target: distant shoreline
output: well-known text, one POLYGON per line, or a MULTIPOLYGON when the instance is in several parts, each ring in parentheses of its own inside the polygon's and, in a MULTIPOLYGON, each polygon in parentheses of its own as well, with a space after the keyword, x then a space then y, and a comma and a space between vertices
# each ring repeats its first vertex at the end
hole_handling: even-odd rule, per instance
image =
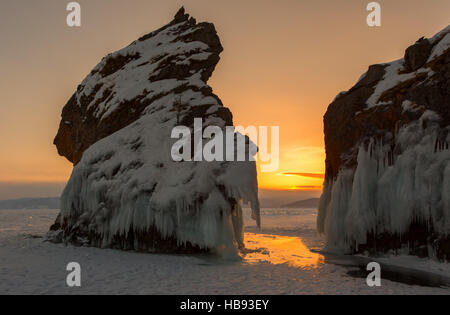
POLYGON ((27 209, 25 210, 37 209, 35 210, 42 209, 60 209, 60 197, 47 197, 45 198, 25 198, 5 200, 0 200, 0 210, 22 210, 27 209))

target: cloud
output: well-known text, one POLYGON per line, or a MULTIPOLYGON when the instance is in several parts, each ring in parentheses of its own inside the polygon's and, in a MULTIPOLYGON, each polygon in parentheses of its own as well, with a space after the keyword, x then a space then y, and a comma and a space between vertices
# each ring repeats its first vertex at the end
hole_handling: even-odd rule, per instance
POLYGON ((322 186, 318 186, 304 185, 298 185, 291 188, 294 190, 322 190, 323 188, 322 186))
POLYGON ((302 177, 317 178, 322 179, 324 178, 324 174, 312 173, 303 173, 289 172, 285 172, 287 173, 282 173, 282 175, 291 176, 298 176, 302 177))

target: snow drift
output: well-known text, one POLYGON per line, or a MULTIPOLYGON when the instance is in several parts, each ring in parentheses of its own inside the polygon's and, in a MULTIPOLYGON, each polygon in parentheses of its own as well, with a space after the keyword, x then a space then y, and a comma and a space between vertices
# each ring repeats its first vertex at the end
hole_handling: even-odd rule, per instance
POLYGON ((343 252, 350 252, 402 250, 421 256, 435 256, 445 259, 450 259, 450 38, 450 25, 431 39, 421 39, 406 50, 404 58, 390 63, 371 66, 352 89, 339 95, 330 105, 324 118, 326 150, 326 177, 319 207, 318 226, 319 231, 326 234, 328 249, 343 252))
POLYGON ((55 140, 59 152, 76 164, 61 198, 61 213, 48 235, 51 240, 69 242, 80 245, 149 251, 177 252, 230 249, 243 246, 243 223, 241 202, 249 202, 253 210, 253 216, 260 225, 256 165, 253 161, 235 162, 174 162, 171 156, 171 149, 176 139, 171 139, 171 131, 175 126, 183 125, 193 129, 194 118, 202 118, 203 127, 216 126, 224 129, 232 124, 232 115, 206 83, 219 59, 222 48, 213 25, 208 23, 198 23, 187 15, 182 8, 169 24, 135 41, 128 46, 104 58, 82 82, 63 110, 61 125, 55 140))

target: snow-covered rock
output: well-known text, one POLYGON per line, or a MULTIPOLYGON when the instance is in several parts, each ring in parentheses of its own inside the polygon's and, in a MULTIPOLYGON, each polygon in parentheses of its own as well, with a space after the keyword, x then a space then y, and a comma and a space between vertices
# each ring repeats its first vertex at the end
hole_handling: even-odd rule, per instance
POLYGON ((79 162, 85 150, 92 144, 132 123, 144 114, 173 109, 167 105, 176 100, 184 104, 195 104, 199 115, 203 114, 211 107, 210 111, 224 120, 228 125, 232 125, 232 116, 228 109, 223 107, 219 98, 212 93, 212 89, 206 84, 220 58, 219 55, 223 49, 213 23, 198 23, 181 9, 170 23, 155 31, 143 36, 126 47, 104 57, 81 83, 74 94, 63 108, 60 126, 54 141, 59 153, 75 164, 79 162))
POLYGON ((328 249, 347 252, 382 251, 405 249, 414 254, 450 259, 450 40, 450 26, 430 39, 421 39, 406 50, 404 58, 390 63, 370 66, 368 71, 347 93, 339 95, 329 106, 324 118, 324 125, 326 152, 326 178, 319 208, 318 225, 319 231, 326 234, 328 249))
POLYGON ((224 128, 233 124, 232 115, 206 83, 217 64, 222 47, 212 23, 198 23, 187 15, 182 8, 169 24, 135 41, 128 46, 105 57, 82 82, 63 110, 61 125, 55 140, 59 152, 76 165, 61 198, 61 213, 49 235, 62 235, 63 241, 82 245, 147 251, 178 252, 208 250, 235 249, 243 244, 243 224, 241 202, 250 202, 255 220, 260 224, 256 165, 253 161, 235 162, 175 162, 171 156, 172 146, 177 139, 170 139, 174 126, 182 125, 193 129, 194 118, 202 118, 203 127, 214 126, 224 128))

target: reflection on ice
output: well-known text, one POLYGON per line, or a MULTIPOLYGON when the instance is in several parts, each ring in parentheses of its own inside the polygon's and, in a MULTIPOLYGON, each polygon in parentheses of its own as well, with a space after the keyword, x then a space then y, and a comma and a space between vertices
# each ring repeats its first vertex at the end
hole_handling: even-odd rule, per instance
POLYGON ((301 239, 297 237, 293 237, 274 235, 247 233, 245 233, 245 249, 242 254, 244 261, 250 264, 265 262, 273 264, 287 264, 287 265, 304 269, 312 269, 317 268, 320 264, 324 263, 324 257, 319 254, 311 252, 303 243, 301 239))

